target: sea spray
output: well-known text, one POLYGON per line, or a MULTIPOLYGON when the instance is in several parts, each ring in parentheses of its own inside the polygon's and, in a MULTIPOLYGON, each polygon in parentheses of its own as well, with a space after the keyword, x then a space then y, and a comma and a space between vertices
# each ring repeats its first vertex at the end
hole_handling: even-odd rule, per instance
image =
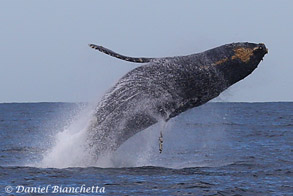
MULTIPOLYGON (((106 168, 113 167, 117 168, 122 167, 130 167, 153 166, 176 168, 191 167, 199 167, 219 165, 225 165, 226 162, 231 162, 228 157, 221 157, 229 146, 229 140, 225 131, 227 126, 224 122, 229 119, 224 119, 225 109, 221 107, 209 111, 209 116, 201 114, 203 110, 199 107, 171 120, 167 122, 162 121, 138 133, 126 141, 117 151, 104 153, 98 155, 94 149, 90 147, 88 139, 88 128, 94 120, 94 111, 93 106, 85 108, 73 119, 71 124, 56 134, 54 145, 49 150, 44 153, 42 161, 34 166, 43 167, 65 168, 68 167, 101 167, 106 168), (164 149, 160 155, 158 140, 162 131, 164 139, 164 149), (188 152, 189 146, 194 146, 194 152, 188 152), (194 157, 186 157, 185 154, 194 154, 194 157), (180 160, 175 160, 174 157, 181 157, 180 160), (185 126, 185 131, 180 128, 185 126), (175 155, 174 152, 181 153, 175 155)), ((206 108, 210 106, 203 106, 206 108)))
POLYGON ((43 160, 37 166, 44 167, 54 167, 58 168, 71 167, 86 167, 91 165, 95 166, 95 161, 91 153, 92 153, 88 147, 86 142, 87 132, 87 128, 93 117, 93 110, 91 106, 88 106, 84 109, 77 115, 72 119, 72 123, 67 127, 62 130, 55 135, 55 140, 52 148, 45 152, 43 156, 43 160))
MULTIPOLYGON (((160 122, 142 132, 137 134, 123 145, 121 147, 117 152, 104 152, 100 153, 90 144, 95 141, 89 139, 90 134, 89 129, 95 121, 95 113, 96 109, 94 104, 90 104, 79 111, 71 120, 70 124, 59 131, 57 131, 53 139, 51 147, 43 153, 43 159, 38 163, 31 164, 28 166, 34 166, 48 168, 86 167, 94 166, 97 167, 135 167, 155 164, 153 155, 159 152, 157 140, 158 140, 159 134, 163 126, 167 122, 160 122)), ((97 141, 96 141, 95 145, 108 145, 97 141)), ((68 119, 58 119, 61 121, 68 121, 68 119)))

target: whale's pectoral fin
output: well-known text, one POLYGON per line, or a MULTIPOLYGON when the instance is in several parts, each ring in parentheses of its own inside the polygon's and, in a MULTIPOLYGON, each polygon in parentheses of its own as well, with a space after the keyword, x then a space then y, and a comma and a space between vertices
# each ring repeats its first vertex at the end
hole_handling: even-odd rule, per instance
POLYGON ((127 61, 138 63, 147 63, 152 61, 156 58, 145 58, 141 57, 143 58, 130 57, 119 54, 102 46, 100 46, 93 44, 89 44, 90 47, 111 56, 127 61))

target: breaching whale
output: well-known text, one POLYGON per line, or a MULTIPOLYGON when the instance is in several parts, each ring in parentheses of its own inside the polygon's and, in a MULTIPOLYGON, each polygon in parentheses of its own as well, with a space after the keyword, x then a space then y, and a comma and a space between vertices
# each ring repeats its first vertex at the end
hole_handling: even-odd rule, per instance
POLYGON ((246 77, 253 72, 268 51, 263 43, 258 44, 252 43, 243 42, 239 43, 233 43, 224 45, 199 53, 183 56, 156 58, 135 58, 122 55, 101 46, 90 44, 90 47, 117 58, 127 61, 144 64, 130 71, 125 75, 105 94, 97 105, 93 120, 88 128, 88 136, 91 145, 98 154, 110 151, 115 151, 121 144, 134 135, 161 120, 166 121, 189 109, 199 106, 218 96, 222 92, 230 86, 246 77))

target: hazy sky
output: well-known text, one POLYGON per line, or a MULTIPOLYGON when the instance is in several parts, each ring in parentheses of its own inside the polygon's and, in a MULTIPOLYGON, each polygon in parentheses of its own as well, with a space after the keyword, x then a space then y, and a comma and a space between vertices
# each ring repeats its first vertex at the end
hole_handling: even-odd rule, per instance
POLYGON ((132 0, 117 1, 69 0, 34 0, 19 1, 9 0, 1 0, 0 13, 0 102, 10 102, 93 101, 107 90, 125 73, 139 65, 121 61, 95 51, 88 47, 89 42, 99 44, 125 55, 153 57, 186 55, 203 51, 227 43, 245 41, 260 43, 265 43, 269 51, 260 65, 249 77, 235 85, 221 95, 219 100, 230 101, 293 101, 293 49, 293 1, 271 1, 267 0, 239 1, 175 1, 167 0, 163 1, 151 0, 144 1, 132 0))

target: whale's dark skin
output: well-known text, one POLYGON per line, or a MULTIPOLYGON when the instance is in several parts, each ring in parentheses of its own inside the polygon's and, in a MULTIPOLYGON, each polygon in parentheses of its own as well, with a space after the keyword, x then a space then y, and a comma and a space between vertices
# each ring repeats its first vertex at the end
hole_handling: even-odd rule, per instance
POLYGON ((123 60, 144 64, 130 71, 117 82, 102 98, 96 109, 95 117, 88 130, 88 134, 92 144, 97 152, 112 151, 116 150, 121 144, 134 135, 161 120, 166 121, 189 109, 199 106, 218 96, 222 92, 230 86, 248 76, 256 68, 267 52, 267 49, 264 44, 244 43, 233 43, 211 49, 201 53, 184 56, 157 58, 134 58, 121 55, 103 47, 91 44, 90 47, 123 60))

